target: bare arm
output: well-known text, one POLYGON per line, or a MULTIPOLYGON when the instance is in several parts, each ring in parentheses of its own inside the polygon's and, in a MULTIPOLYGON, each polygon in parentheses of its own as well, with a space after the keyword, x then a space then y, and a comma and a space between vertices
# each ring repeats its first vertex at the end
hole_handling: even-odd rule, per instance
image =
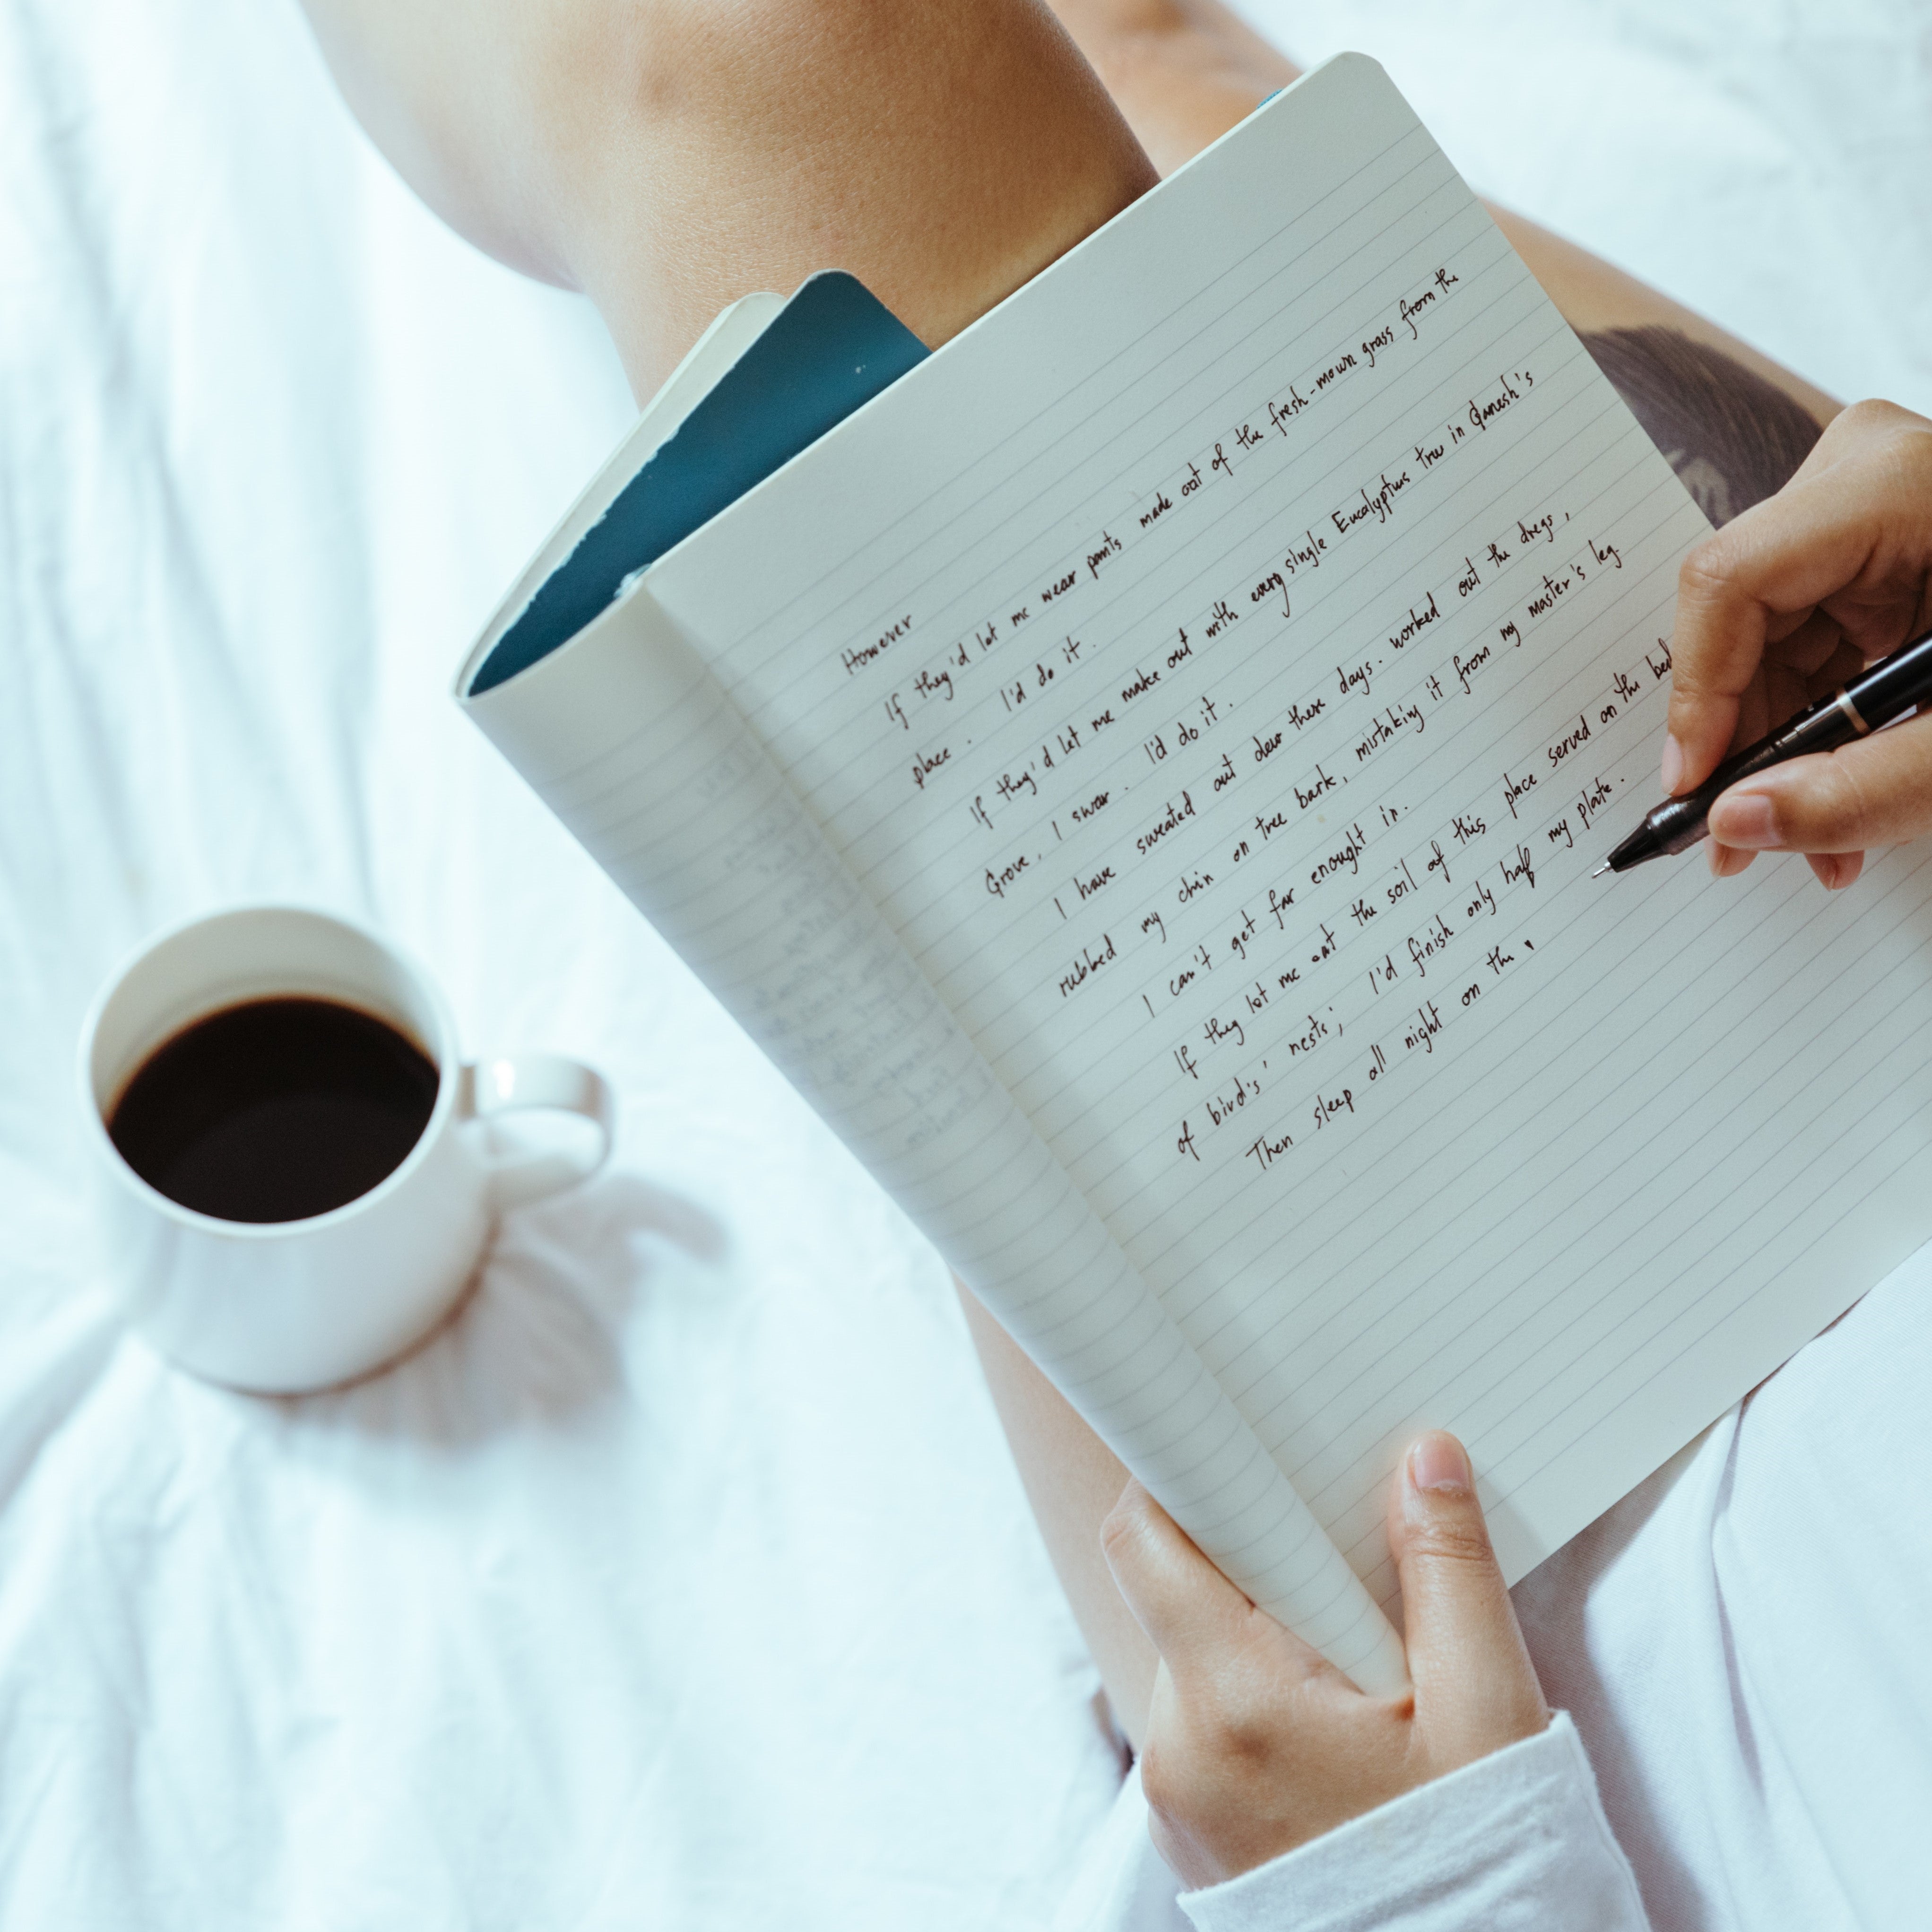
POLYGON ((1138 1750, 1145 1736, 1159 1655, 1115 1584, 1102 1549, 1100 1527, 1124 1492, 1129 1473, 971 1292, 956 1282, 980 1361, 1049 1556, 1102 1679, 1118 1723, 1138 1750))

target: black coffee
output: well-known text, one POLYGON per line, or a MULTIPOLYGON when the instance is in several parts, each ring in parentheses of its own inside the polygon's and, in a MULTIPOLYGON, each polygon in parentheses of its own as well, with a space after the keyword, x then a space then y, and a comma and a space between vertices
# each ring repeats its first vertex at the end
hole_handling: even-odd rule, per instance
POLYGON ((158 1048, 134 1074, 113 1112, 108 1132, 122 1155, 142 1178, 182 1205, 224 1220, 250 1222, 287 1222, 326 1213, 368 1192, 398 1166, 418 1139, 434 1109, 439 1082, 436 1068, 416 1045, 383 1020, 327 999, 289 997, 241 1003, 195 1022, 158 1048))

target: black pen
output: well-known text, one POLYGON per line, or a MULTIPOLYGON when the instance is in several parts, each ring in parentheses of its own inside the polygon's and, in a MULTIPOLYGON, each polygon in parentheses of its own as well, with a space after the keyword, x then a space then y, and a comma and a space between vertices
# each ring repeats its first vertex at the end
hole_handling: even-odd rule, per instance
POLYGON ((1703 784, 1653 809, 1634 832, 1618 845, 1591 876, 1623 872, 1653 858, 1681 853, 1707 836, 1708 812, 1722 792, 1741 779, 1800 756, 1832 750, 1875 731, 1932 697, 1932 631, 1929 631, 1876 663, 1838 693, 1810 706, 1774 732, 1721 763, 1703 784))

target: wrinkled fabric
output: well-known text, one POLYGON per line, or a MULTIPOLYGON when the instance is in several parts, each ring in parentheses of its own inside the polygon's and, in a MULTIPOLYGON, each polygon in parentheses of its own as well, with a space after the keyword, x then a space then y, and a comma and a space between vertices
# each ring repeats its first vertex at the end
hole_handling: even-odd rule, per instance
POLYGON ((457 711, 448 688, 470 634, 634 414, 615 358, 588 306, 500 271, 439 227, 370 150, 339 101, 292 0, 13 0, 0 27, 0 1925, 12 1928, 232 1929, 983 1927, 1042 1923, 1119 1780, 1087 1660, 1036 1537, 942 1268, 920 1240, 457 711), (73 1056, 86 1002, 126 950, 164 922, 248 897, 296 898, 370 920, 423 959, 451 998, 467 1051, 554 1047, 603 1068, 622 1102, 613 1167, 588 1189, 512 1216, 474 1298, 448 1330, 396 1372, 334 1395, 262 1401, 194 1383, 124 1336, 93 1251, 73 1056))
MULTIPOLYGON (((1107 1908, 1184 1928, 1120 1787, 1120 1761, 934 1258, 452 707, 446 688, 469 635, 632 417, 616 363, 588 308, 486 263, 418 208, 349 122, 290 0, 9 0, 0 22, 0 1924, 71 1928, 1023 1928, 1048 1924, 1095 1852, 1132 1867, 1107 1908), (426 961, 452 998, 469 1050, 549 1046, 602 1066, 622 1102, 616 1159, 592 1188, 514 1216, 460 1317, 400 1370, 335 1395, 265 1402, 193 1383, 122 1334, 92 1237, 72 1054, 86 1000, 124 952, 161 923, 244 897, 299 898, 374 922, 426 961)), ((1815 1388, 1828 1456, 1794 1414, 1783 1462, 1747 1453, 1781 1378, 1648 1516, 1614 1517, 1519 1591, 1551 1698, 1574 1712, 1658 1925, 1884 1924, 1890 1897, 1849 1890, 1919 1791, 1872 1792, 1921 1695, 1885 1664, 1918 1571, 1908 1479, 1868 1492, 1924 1351, 1904 1328, 1815 1388), (1833 1566, 1831 1638, 1802 1653, 1808 1550, 1833 1566), (1840 1542, 1762 1541, 1786 1480, 1840 1542), (1884 1696, 1896 1707, 1874 1733, 1811 1727, 1884 1696)), ((1835 388, 1930 405, 1924 33, 1901 1, 1754 18, 1741 8, 1314 4, 1275 22, 1307 55, 1351 41, 1382 58, 1472 180, 1636 268, 1835 388)))

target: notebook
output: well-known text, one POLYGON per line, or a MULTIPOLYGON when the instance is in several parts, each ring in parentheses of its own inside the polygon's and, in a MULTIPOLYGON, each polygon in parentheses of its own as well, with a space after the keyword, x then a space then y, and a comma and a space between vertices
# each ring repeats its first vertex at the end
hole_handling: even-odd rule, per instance
POLYGON ((1909 850, 1880 859, 1854 895, 1826 896, 1793 860, 1718 885, 1694 860, 1593 882, 1591 870, 1656 797, 1676 568, 1706 524, 1613 391, 1378 67, 1347 55, 1310 74, 932 356, 847 276, 727 312, 504 602, 458 678, 467 711, 1115 1451, 1234 1582, 1370 1688, 1403 1681, 1382 1510, 1394 1458, 1419 1427, 1451 1428, 1468 1444, 1504 1573, 1523 1574, 1746 1392, 1931 1232, 1932 875, 1909 850))

